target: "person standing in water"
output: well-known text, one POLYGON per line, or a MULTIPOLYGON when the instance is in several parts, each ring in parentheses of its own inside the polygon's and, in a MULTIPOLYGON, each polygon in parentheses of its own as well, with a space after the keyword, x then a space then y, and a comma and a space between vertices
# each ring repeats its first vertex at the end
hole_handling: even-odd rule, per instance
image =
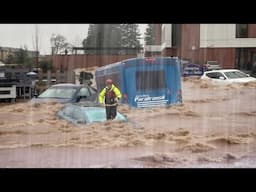
POLYGON ((112 80, 111 79, 107 79, 106 82, 106 87, 102 89, 99 95, 99 102, 101 105, 105 105, 103 104, 104 98, 105 100, 106 116, 107 120, 112 120, 116 117, 117 113, 117 102, 121 99, 122 95, 119 89, 114 85, 112 80))

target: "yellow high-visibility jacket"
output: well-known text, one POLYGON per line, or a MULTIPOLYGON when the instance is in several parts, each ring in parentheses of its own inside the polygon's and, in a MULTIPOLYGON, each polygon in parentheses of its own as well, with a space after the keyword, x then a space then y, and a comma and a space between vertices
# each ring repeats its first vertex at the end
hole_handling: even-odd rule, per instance
MULTIPOLYGON (((116 97, 119 99, 121 99, 122 95, 120 91, 117 87, 112 84, 112 86, 110 90, 111 91, 113 91, 114 92, 116 97)), ((103 88, 99 95, 99 103, 102 104, 103 103, 106 92, 107 87, 103 88)))

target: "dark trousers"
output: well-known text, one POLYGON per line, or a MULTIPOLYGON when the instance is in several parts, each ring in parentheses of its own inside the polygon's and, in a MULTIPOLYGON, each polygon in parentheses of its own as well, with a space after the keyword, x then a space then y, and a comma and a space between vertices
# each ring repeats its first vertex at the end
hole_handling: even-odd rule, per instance
POLYGON ((106 114, 107 120, 111 120, 115 118, 117 113, 117 106, 106 106, 106 114))

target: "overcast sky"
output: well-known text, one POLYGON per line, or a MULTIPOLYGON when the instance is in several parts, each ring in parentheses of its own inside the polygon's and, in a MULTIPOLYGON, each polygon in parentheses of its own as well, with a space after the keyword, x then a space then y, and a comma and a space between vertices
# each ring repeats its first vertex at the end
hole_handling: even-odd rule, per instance
MULTIPOLYGON (((76 46, 81 46, 80 42, 86 37, 89 25, 87 24, 38 24, 39 48, 40 54, 44 55, 45 54, 50 54, 51 51, 50 38, 53 33, 62 35, 66 38, 68 42, 76 46)), ((12 47, 17 48, 24 47, 25 44, 29 50, 35 50, 35 24, 0 24, 0 47, 12 47)), ((139 26, 142 38, 143 39, 146 26, 145 24, 140 24, 139 26)), ((141 43, 143 44, 145 42, 142 40, 141 43)))

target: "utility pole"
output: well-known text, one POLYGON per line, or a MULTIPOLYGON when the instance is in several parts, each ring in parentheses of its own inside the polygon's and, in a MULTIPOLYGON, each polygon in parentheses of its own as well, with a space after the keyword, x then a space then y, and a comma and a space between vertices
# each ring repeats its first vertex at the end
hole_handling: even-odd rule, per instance
POLYGON ((35 24, 35 38, 34 36, 32 37, 33 43, 33 47, 35 51, 35 59, 34 66, 37 70, 39 66, 39 41, 38 28, 38 24, 35 24))
POLYGON ((36 69, 38 69, 38 60, 39 54, 38 41, 38 26, 36 23, 35 33, 37 34, 35 34, 36 48, 36 69))

